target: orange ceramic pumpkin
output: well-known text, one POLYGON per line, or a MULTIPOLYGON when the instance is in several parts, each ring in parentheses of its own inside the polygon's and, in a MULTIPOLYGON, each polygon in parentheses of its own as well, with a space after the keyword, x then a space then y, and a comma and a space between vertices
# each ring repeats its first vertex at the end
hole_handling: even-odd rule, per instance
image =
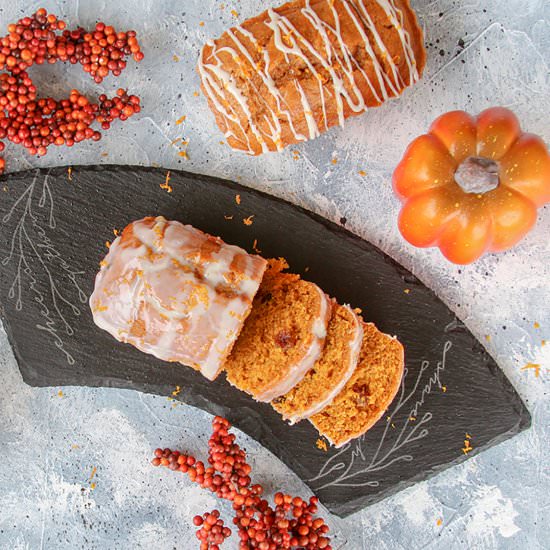
POLYGON ((466 264, 473 262, 486 252, 496 252, 508 249, 521 240, 536 222, 537 209, 550 201, 550 156, 544 142, 537 136, 522 132, 516 116, 506 108, 490 108, 475 118, 462 111, 449 112, 436 120, 427 134, 420 136, 411 143, 393 175, 394 190, 403 203, 398 223, 400 231, 406 240, 417 247, 438 246, 443 254, 453 263, 466 264))

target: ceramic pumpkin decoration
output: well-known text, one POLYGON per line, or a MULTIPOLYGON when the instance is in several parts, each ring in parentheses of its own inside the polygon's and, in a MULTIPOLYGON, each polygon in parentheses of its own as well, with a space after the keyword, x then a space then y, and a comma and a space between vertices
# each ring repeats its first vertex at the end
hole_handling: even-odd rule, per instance
POLYGON ((537 136, 522 132, 517 118, 510 110, 498 107, 489 109, 474 117, 462 111, 449 112, 436 120, 427 134, 420 136, 411 143, 393 175, 394 190, 403 203, 398 222, 400 232, 407 241, 417 247, 438 246, 446 258, 457 264, 471 263, 487 252, 497 252, 506 250, 518 243, 536 223, 537 209, 550 201, 550 156, 544 142, 537 136))

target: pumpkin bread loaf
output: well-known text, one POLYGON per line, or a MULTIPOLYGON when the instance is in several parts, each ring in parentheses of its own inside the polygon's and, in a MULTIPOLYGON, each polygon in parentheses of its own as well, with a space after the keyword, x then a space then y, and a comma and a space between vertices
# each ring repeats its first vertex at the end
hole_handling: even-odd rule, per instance
POLYGON ((253 155, 269 151, 278 151, 291 144, 314 138, 334 125, 343 125, 346 118, 357 115, 401 94, 405 88, 419 80, 425 64, 425 54, 422 31, 408 0, 295 0, 274 9, 269 9, 222 34, 220 38, 206 43, 202 50, 197 68, 201 78, 201 85, 218 125, 232 147, 253 155))
POLYGON ((282 273, 281 269, 287 264, 275 260, 268 268, 253 303, 252 310, 230 355, 224 365, 228 381, 233 385, 250 394, 258 401, 268 402, 283 395, 297 385, 320 357, 326 337, 327 327, 331 313, 331 302, 323 292, 314 284, 303 280, 297 275, 282 273))
POLYGON ((145 218, 129 224, 112 244, 97 276, 90 303, 95 323, 121 342, 128 343, 163 360, 182 363, 198 370, 211 381, 218 375, 237 338, 250 309, 267 264, 263 258, 249 254, 241 248, 227 244, 190 226, 158 216, 145 218))
POLYGON ((320 358, 299 384, 286 394, 272 402, 272 406, 287 420, 293 423, 313 415, 328 406, 339 393, 351 377, 357 365, 363 338, 362 322, 358 316, 350 307, 333 304, 333 312, 328 327, 324 350, 320 358))
POLYGON ((358 364, 353 375, 344 388, 328 407, 309 419, 320 433, 338 448, 351 440, 363 434, 377 422, 391 403, 399 389, 404 369, 404 349, 398 340, 380 332, 373 324, 365 323, 363 327, 364 337, 358 364))

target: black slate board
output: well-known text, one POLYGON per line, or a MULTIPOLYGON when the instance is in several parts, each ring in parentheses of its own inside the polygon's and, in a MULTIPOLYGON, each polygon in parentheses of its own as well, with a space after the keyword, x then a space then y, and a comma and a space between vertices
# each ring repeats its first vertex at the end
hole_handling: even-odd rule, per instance
POLYGON ((332 512, 344 516, 466 458, 463 448, 467 433, 472 437, 468 457, 529 427, 530 415, 499 367, 451 311, 422 283, 372 245, 324 219, 273 197, 219 179, 172 171, 170 183, 173 193, 159 187, 166 180, 166 170, 135 167, 105 166, 38 170, 12 174, 1 179, 0 300, 2 317, 25 382, 33 386, 70 385, 121 387, 169 396, 176 386, 183 388, 177 398, 189 404, 226 417, 273 452, 300 476, 332 512), (227 384, 222 377, 211 384, 190 368, 164 363, 118 342, 94 325, 87 303, 99 262, 105 254, 105 242, 113 239, 113 230, 146 215, 159 215, 187 223, 252 251, 254 240, 264 256, 285 256, 293 269, 341 301, 363 309, 366 320, 375 322, 381 330, 398 336, 406 348, 406 373, 403 386, 386 415, 367 435, 338 450, 317 448, 318 434, 307 421, 288 427, 268 405, 256 403, 227 384), (247 227, 242 219, 254 214, 253 224, 247 227), (236 193, 241 196, 241 205, 236 205, 236 193))

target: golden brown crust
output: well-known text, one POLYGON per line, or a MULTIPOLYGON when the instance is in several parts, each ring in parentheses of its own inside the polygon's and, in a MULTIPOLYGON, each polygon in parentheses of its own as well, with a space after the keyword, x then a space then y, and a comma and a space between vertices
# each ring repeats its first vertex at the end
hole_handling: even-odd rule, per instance
POLYGON ((398 340, 380 332, 373 324, 367 323, 364 326, 364 338, 358 366, 353 375, 342 391, 329 406, 309 419, 320 433, 325 436, 337 447, 365 433, 380 419, 395 397, 400 385, 404 370, 404 348, 398 340))
POLYGON ((209 43, 203 48, 198 68, 201 75, 202 87, 219 126, 232 147, 254 154, 278 150, 287 145, 311 138, 344 120, 399 94, 421 76, 425 61, 422 32, 408 0, 295 0, 275 9, 266 11, 225 32, 219 39, 209 43))

